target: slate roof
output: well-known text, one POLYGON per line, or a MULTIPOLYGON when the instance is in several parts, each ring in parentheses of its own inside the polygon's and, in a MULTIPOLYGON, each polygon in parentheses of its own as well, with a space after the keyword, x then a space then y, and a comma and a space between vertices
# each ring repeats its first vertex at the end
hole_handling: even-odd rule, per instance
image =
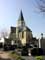
POLYGON ((12 27, 11 25, 11 33, 14 33, 12 32, 16 33, 16 27, 12 27))
POLYGON ((22 29, 24 30, 19 30, 19 32, 25 31, 29 31, 32 32, 31 29, 30 29, 26 26, 22 29))
POLYGON ((24 31, 28 31, 32 32, 31 29, 30 29, 26 26, 24 29, 24 31))
POLYGON ((24 19, 23 14, 21 9, 20 15, 18 21, 24 21, 24 19))

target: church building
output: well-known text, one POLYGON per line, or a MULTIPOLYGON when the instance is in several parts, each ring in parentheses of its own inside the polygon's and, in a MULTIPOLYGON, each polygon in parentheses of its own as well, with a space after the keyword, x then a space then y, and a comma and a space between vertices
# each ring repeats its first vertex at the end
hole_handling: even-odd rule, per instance
POLYGON ((31 42, 33 37, 31 29, 26 26, 25 22, 22 11, 21 10, 20 15, 17 21, 17 26, 15 27, 11 26, 10 38, 11 42, 14 41, 13 43, 18 46, 20 45, 21 47, 21 45, 24 46, 27 44, 31 44, 29 43, 31 42))

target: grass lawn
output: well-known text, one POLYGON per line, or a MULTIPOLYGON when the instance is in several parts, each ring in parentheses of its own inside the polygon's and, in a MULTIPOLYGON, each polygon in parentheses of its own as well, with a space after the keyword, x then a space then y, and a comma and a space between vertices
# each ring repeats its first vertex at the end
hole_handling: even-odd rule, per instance
POLYGON ((35 56, 36 60, 43 60, 43 56, 35 56))
POLYGON ((26 60, 24 59, 19 55, 16 54, 16 52, 12 52, 8 55, 11 55, 9 56, 16 60, 26 60))

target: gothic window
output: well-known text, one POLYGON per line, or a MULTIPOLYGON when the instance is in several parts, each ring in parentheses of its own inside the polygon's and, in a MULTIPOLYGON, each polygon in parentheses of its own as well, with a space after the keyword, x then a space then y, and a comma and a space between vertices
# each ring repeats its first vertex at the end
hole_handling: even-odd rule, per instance
POLYGON ((22 38, 24 38, 24 32, 22 32, 22 38))

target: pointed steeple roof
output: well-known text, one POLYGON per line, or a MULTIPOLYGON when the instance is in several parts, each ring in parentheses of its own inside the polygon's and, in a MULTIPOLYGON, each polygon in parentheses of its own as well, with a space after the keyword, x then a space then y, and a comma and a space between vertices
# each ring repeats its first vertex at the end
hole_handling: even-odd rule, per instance
POLYGON ((24 19, 23 14, 21 9, 20 15, 18 21, 21 21, 19 20, 24 21, 24 19))

